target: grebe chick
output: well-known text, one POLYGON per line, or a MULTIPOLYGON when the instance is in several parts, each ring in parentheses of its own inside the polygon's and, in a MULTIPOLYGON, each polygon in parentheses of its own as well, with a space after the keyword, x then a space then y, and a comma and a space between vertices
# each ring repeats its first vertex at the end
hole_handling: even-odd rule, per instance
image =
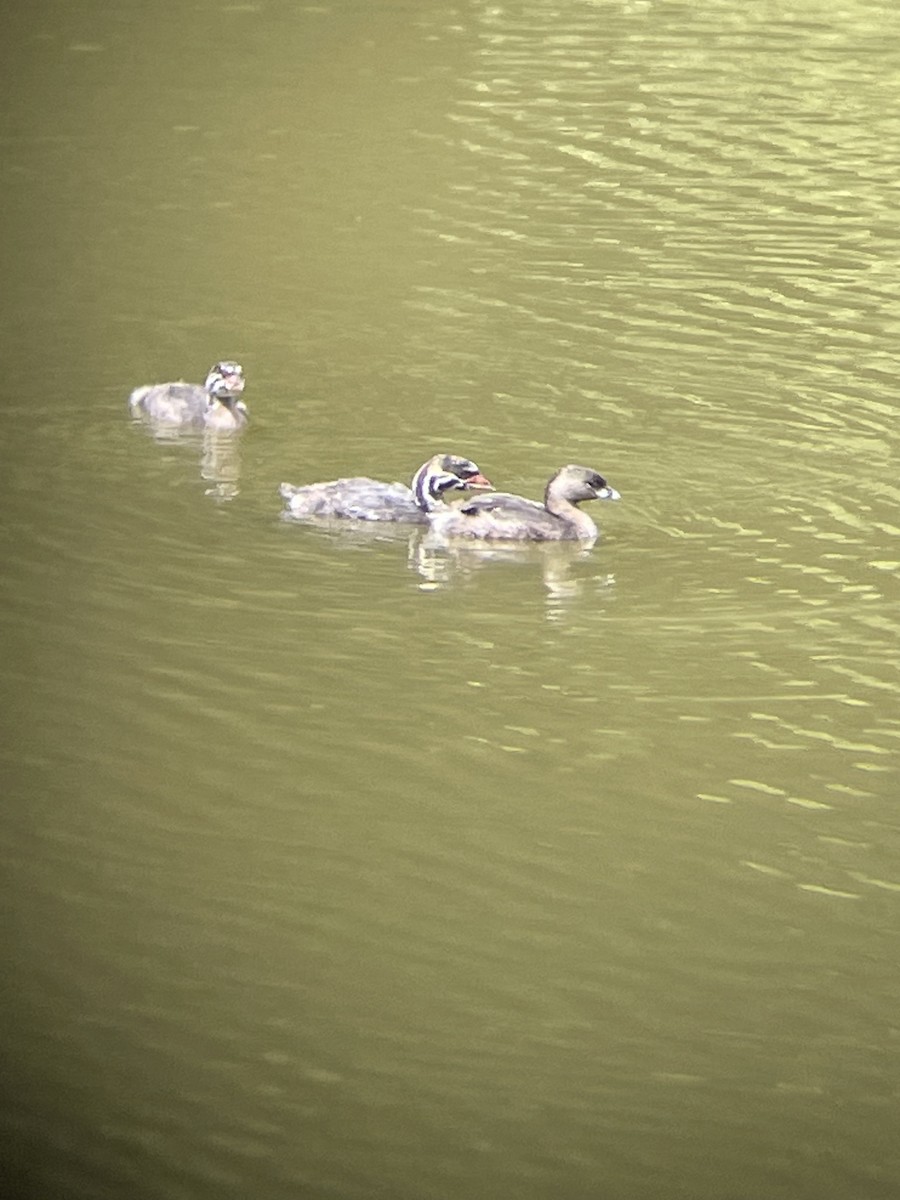
POLYGON ((398 482, 388 483, 365 477, 354 477, 300 486, 282 483, 279 491, 285 503, 285 516, 297 519, 324 517, 426 524, 430 514, 443 509, 442 496, 446 491, 490 488, 492 486, 473 461, 453 455, 435 455, 416 472, 409 487, 398 482))
POLYGON ((143 417, 160 426, 191 428, 205 428, 225 431, 242 429, 248 422, 248 410, 240 397, 244 389, 245 381, 241 365, 235 361, 225 360, 214 364, 202 386, 181 381, 143 386, 133 390, 129 397, 129 407, 134 417, 143 417))

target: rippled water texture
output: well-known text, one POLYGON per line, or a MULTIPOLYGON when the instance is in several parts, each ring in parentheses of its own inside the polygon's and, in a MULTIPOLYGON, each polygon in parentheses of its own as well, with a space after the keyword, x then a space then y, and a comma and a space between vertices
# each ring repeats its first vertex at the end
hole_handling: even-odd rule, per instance
POLYGON ((7 931, 2 1012, 6 1059, 0 1117, 9 1194, 82 1200, 499 1200, 840 1200, 898 1194, 898 776, 897 175, 900 10, 883 0, 681 4, 643 0, 188 5, 36 2, 7 12, 0 61, 4 201, 2 318, 4 759, 0 852, 7 931), (417 529, 308 527, 281 521, 277 486, 361 474, 404 480, 438 450, 470 456, 498 487, 537 498, 554 469, 571 461, 601 470, 623 500, 591 506, 604 531, 597 546, 436 546, 417 529), (126 396, 138 384, 204 375, 223 356, 243 363, 252 425, 245 437, 159 435, 128 420, 126 396))

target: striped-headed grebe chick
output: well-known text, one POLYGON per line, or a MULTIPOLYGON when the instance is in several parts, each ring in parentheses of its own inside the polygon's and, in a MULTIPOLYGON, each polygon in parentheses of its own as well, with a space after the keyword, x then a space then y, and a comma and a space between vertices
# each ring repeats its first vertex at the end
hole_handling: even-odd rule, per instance
POLYGON ((353 477, 302 486, 281 483, 279 491, 285 503, 285 516, 297 519, 322 517, 426 524, 430 514, 447 507, 442 503, 443 493, 454 490, 486 489, 492 486, 473 461, 453 455, 435 455, 416 472, 409 487, 398 482, 386 483, 367 477, 353 477))
POLYGON ((129 406, 133 416, 144 418, 159 426, 191 428, 205 428, 225 431, 242 429, 248 421, 248 410, 240 397, 246 384, 240 363, 225 359, 211 368, 203 386, 180 381, 142 386, 136 389, 129 395, 129 406))

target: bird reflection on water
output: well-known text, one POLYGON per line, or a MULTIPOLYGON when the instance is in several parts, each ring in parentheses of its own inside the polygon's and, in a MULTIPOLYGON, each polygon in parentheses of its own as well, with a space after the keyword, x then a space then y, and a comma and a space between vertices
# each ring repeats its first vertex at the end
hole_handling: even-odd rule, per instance
POLYGON ((219 502, 232 501, 239 493, 239 485, 241 474, 241 440, 232 433, 206 429, 202 438, 202 450, 200 458, 200 477, 209 484, 204 493, 219 502))
POLYGON ((565 606, 590 590, 606 590, 613 587, 616 578, 610 573, 583 573, 578 567, 591 561, 593 542, 544 542, 540 543, 468 541, 463 544, 429 532, 410 540, 409 567, 421 576, 420 591, 433 591, 460 585, 485 569, 514 567, 539 572, 545 592, 548 620, 559 620, 565 616, 565 606))
MULTIPOLYGON (((432 531, 401 524, 364 522, 321 518, 304 524, 305 536, 325 537, 340 551, 364 550, 393 545, 405 547, 407 567, 421 578, 417 588, 424 593, 448 590, 469 584, 484 571, 516 569, 538 576, 545 592, 547 620, 564 620, 571 602, 592 592, 607 592, 614 586, 615 578, 610 572, 594 572, 589 566, 594 559, 591 542, 507 542, 446 539, 432 531)), ((284 527, 296 527, 298 522, 282 518, 284 527)))
POLYGON ((200 479, 206 484, 205 494, 217 502, 230 502, 239 495, 242 470, 241 438, 233 432, 210 429, 201 431, 175 428, 153 427, 150 431, 155 441, 161 445, 196 454, 198 462, 200 479))

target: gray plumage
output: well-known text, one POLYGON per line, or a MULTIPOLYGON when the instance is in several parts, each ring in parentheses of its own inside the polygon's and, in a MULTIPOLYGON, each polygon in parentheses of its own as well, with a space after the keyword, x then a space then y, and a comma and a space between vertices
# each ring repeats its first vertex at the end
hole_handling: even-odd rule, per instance
POLYGON ((227 360, 214 364, 202 386, 181 381, 143 386, 134 390, 129 397, 129 406, 134 418, 147 418, 158 426, 228 430, 242 429, 248 421, 248 410, 240 397, 245 385, 242 367, 234 361, 227 360))
POLYGON ((386 521, 417 524, 427 524, 429 514, 443 507, 441 498, 446 491, 491 487, 490 483, 471 460, 452 455, 436 455, 418 469, 409 486, 397 482, 387 483, 367 477, 352 477, 302 486, 281 483, 279 491, 285 503, 285 516, 297 519, 323 517, 367 521, 386 521))

